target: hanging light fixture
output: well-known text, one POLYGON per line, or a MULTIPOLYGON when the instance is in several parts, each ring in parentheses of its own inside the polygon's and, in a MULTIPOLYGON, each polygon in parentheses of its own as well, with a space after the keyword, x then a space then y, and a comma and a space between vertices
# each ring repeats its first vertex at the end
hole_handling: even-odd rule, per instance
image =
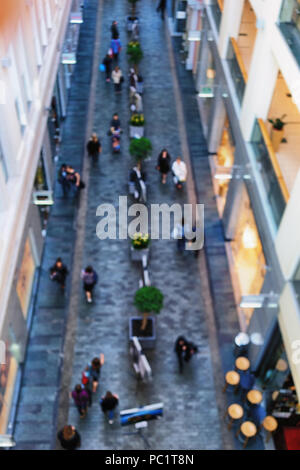
POLYGON ((251 225, 248 224, 245 229, 242 238, 243 244, 246 249, 253 249, 257 247, 257 236, 254 229, 249 226, 251 225))

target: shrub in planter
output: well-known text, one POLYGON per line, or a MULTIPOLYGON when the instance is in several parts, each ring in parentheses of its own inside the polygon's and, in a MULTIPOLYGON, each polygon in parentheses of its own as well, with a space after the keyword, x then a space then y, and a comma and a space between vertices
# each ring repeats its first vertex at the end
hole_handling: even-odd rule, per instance
POLYGON ((130 144, 129 151, 131 155, 135 157, 138 161, 140 161, 146 158, 150 153, 152 149, 152 145, 149 139, 145 138, 146 137, 142 137, 139 139, 133 139, 130 144))
POLYGON ((140 43, 137 41, 130 41, 127 46, 127 53, 129 57, 129 62, 134 65, 137 66, 142 59, 143 57, 143 52, 141 48, 140 43))
POLYGON ((278 151, 281 141, 282 143, 284 132, 284 127, 287 123, 282 120, 286 115, 287 114, 285 114, 280 117, 282 118, 268 119, 268 120, 272 125, 272 131, 271 138, 274 151, 278 151))
POLYGON ((144 286, 136 292, 134 300, 134 304, 137 308, 143 315, 143 319, 141 327, 142 331, 146 329, 147 325, 148 317, 151 312, 158 314, 163 306, 163 295, 160 290, 153 286, 144 286))

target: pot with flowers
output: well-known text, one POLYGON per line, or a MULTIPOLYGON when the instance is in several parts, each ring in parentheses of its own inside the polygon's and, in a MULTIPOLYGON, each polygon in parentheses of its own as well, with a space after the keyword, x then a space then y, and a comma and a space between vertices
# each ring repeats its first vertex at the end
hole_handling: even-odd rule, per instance
POLYGON ((129 126, 130 137, 132 138, 136 138, 138 139, 144 136, 144 129, 145 121, 144 116, 143 114, 133 113, 130 119, 129 126))
POLYGON ((134 261, 142 261, 144 255, 148 260, 149 250, 150 238, 149 234, 137 233, 135 233, 131 241, 131 259, 134 261))
POLYGON ((134 304, 142 315, 142 317, 130 317, 130 339, 134 336, 138 338, 143 348, 153 348, 155 345, 156 336, 155 321, 155 316, 150 316, 151 311, 152 313, 159 314, 163 306, 163 302, 164 296, 160 290, 153 286, 144 286, 137 291, 134 298, 134 304))

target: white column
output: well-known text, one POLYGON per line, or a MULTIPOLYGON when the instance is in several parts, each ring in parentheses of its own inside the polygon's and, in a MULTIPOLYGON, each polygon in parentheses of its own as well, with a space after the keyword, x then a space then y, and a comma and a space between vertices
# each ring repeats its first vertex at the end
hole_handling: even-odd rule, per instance
POLYGON ((289 201, 282 218, 278 231, 275 243, 276 250, 283 274, 287 280, 292 279, 300 261, 300 203, 299 205, 300 197, 300 172, 299 170, 291 193, 289 201))
MULTIPOLYGON (((190 7, 188 7, 189 17, 189 27, 187 33, 187 40, 190 31, 195 31, 197 30, 198 22, 198 10, 190 7)), ((193 68, 194 56, 196 46, 196 42, 194 41, 188 41, 188 56, 186 60, 186 69, 188 70, 192 70, 193 68)))
POLYGON ((254 48, 252 58, 248 79, 241 112, 241 129, 245 140, 250 141, 255 118, 262 118, 264 121, 267 117, 276 84, 279 69, 276 61, 271 51, 270 45, 270 41, 268 37, 268 31, 264 30, 258 29, 254 48))
POLYGON ((244 4, 244 0, 224 0, 224 7, 220 29, 219 39, 219 43, 218 45, 220 57, 224 59, 226 58, 228 43, 230 37, 237 38, 239 33, 240 27, 244 4))

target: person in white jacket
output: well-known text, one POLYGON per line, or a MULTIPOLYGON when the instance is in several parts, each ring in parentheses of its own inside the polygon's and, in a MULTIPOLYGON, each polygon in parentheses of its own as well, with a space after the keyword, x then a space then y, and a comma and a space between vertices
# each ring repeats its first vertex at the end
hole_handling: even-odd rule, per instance
POLYGON ((174 177, 174 181, 177 187, 180 189, 182 188, 182 183, 186 181, 187 175, 187 171, 186 164, 182 161, 180 157, 177 157, 175 161, 172 165, 172 170, 174 177))
POLYGON ((115 92, 119 93, 120 91, 121 93, 121 85, 123 78, 122 79, 123 75, 121 69, 117 66, 116 66, 112 73, 112 79, 114 83, 115 87, 115 92))

